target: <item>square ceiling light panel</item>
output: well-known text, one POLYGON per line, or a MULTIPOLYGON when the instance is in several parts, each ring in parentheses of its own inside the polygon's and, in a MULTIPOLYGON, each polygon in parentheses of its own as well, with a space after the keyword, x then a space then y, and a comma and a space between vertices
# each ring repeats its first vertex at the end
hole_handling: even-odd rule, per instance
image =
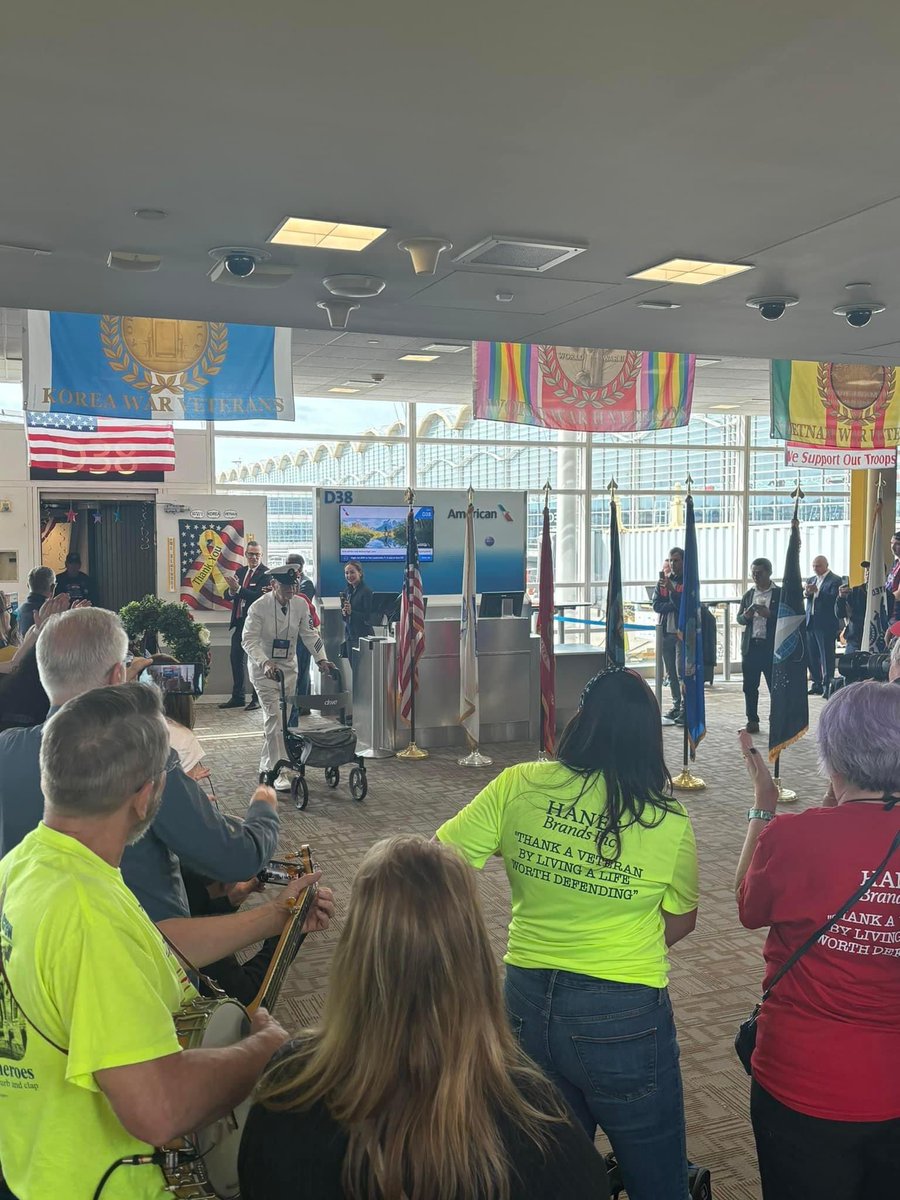
POLYGON ((703 285, 718 281, 754 269, 752 264, 724 263, 677 258, 665 262, 630 275, 630 279, 682 284, 703 285))
POLYGON ((286 217, 267 240, 271 243, 293 246, 361 252, 387 232, 387 228, 292 217, 286 217))

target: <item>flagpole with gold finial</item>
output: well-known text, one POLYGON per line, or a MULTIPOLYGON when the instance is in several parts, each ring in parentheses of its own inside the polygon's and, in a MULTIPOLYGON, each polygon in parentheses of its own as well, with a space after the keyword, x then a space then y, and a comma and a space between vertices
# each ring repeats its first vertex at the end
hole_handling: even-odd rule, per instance
MULTIPOLYGON (((683 755, 683 762, 682 771, 672 781, 673 787, 685 791, 696 791, 705 790, 706 786, 705 781, 690 770, 690 745, 686 709, 686 687, 682 680, 682 712, 684 716, 683 755)), ((690 474, 686 478, 686 499, 691 499, 693 479, 690 474)))
MULTIPOLYGON (((776 786, 778 794, 778 804, 790 804, 796 802, 798 798, 796 791, 783 785, 780 778, 780 754, 776 757, 773 767, 773 780, 776 786)), ((806 497, 801 488, 801 476, 798 470, 796 486, 791 496, 795 503, 792 521, 792 528, 799 520, 799 502, 806 497)))
MULTIPOLYGON (((407 632, 411 665, 410 692, 410 741, 406 748, 396 754, 396 758, 406 761, 421 760, 429 757, 428 751, 418 747, 415 740, 416 730, 416 666, 414 634, 414 618, 412 602, 412 581, 409 534, 407 534, 407 559, 405 575, 405 590, 408 628, 407 632)), ((405 499, 408 506, 408 514, 412 513, 415 494, 412 488, 406 488, 405 499)))

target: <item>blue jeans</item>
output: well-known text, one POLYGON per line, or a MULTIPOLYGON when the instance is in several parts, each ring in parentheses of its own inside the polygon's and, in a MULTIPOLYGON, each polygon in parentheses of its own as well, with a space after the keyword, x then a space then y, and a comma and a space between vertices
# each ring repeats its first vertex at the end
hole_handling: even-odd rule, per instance
POLYGON ((629 1200, 687 1200, 689 1195, 682 1085, 674 1020, 668 990, 603 980, 566 971, 506 966, 505 1001, 512 1027, 522 1048, 555 1083, 592 1140, 598 1124, 609 1139, 618 1160, 629 1200))

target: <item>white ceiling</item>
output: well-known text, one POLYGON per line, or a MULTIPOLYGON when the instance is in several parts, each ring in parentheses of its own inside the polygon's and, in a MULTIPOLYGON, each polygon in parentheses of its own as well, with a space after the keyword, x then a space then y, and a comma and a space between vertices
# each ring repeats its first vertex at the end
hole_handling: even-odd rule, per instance
MULTIPOLYGON (((222 319, 324 329, 322 276, 358 270, 383 276, 387 290, 351 316, 351 330, 382 337, 515 339, 616 347, 688 350, 712 356, 900 359, 900 145, 897 5, 889 0, 850 5, 844 0, 764 0, 742 5, 714 0, 633 0, 627 4, 495 0, 426 7, 408 0, 331 5, 258 0, 253 4, 31 0, 5 14, 0 42, 0 107, 5 113, 0 242, 48 248, 48 258, 0 251, 0 305, 222 319), (363 254, 271 247, 274 259, 297 270, 283 289, 244 289, 210 284, 208 248, 224 244, 261 245, 287 213, 391 226, 388 234, 363 254), (457 266, 445 255, 434 278, 417 279, 396 240, 420 234, 444 235, 461 251, 490 233, 584 240, 590 251, 537 278, 457 266), (673 255, 752 262, 756 270, 703 288, 630 282, 628 274, 673 255), (830 314, 856 280, 868 281, 889 310, 860 331, 830 314), (164 267, 156 274, 132 275, 105 268, 110 248, 159 253, 164 267), (744 306, 747 296, 775 291, 799 294, 802 303, 772 325, 744 306), (640 310, 634 300, 649 295, 682 303, 673 313, 640 310), (132 210, 146 206, 168 210, 164 222, 137 221, 132 210), (498 290, 515 293, 509 305, 494 300, 498 290)), ((347 339, 338 346, 374 370, 372 351, 347 339)))

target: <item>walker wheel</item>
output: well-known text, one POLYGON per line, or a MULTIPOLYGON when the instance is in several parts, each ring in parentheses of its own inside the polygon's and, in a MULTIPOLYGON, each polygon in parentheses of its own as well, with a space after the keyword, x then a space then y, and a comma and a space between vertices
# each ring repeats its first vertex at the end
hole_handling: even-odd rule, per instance
POLYGON ((302 775, 298 775, 293 778, 291 786, 291 795, 298 811, 302 811, 306 809, 309 801, 309 789, 305 779, 302 775))
POLYGON ((348 782, 351 795, 356 801, 362 801, 367 794, 368 787, 366 773, 364 768, 354 767, 349 772, 348 782))
POLYGON ((329 787, 336 788, 340 781, 340 771, 338 767, 329 767, 325 769, 325 780, 329 787))

